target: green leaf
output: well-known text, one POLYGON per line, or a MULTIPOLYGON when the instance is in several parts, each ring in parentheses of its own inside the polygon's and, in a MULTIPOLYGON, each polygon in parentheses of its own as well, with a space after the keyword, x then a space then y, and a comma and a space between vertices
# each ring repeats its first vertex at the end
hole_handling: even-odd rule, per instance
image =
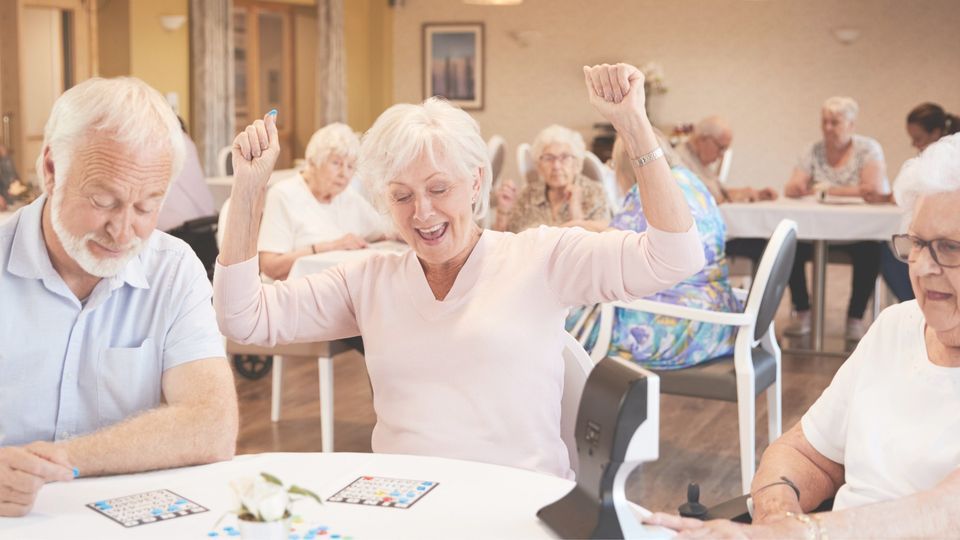
POLYGON ((278 485, 282 487, 283 483, 276 477, 270 474, 265 472, 260 472, 261 476, 267 481, 274 484, 278 485))
POLYGON ((321 498, 317 494, 312 491, 301 487, 296 485, 292 485, 288 490, 288 494, 293 494, 305 496, 312 498, 319 504, 323 504, 321 498))

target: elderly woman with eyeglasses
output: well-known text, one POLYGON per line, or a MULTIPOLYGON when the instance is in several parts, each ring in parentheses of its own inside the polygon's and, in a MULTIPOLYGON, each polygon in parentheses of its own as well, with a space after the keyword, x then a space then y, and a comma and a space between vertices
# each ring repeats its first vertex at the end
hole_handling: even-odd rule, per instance
POLYGON ((333 123, 322 128, 313 134, 306 147, 304 168, 297 176, 279 182, 268 190, 258 241, 260 267, 263 274, 272 279, 285 279, 298 258, 327 251, 364 249, 368 242, 385 238, 390 232, 387 222, 362 195, 348 188, 354 172, 360 144, 359 139, 350 127, 342 123, 333 123))
POLYGON ((721 521, 697 522, 659 514, 649 521, 683 529, 687 538, 944 538, 957 538, 960 524, 960 258, 960 135, 952 135, 930 145, 923 154, 906 162, 895 185, 897 202, 911 211, 908 234, 894 236, 896 255, 907 262, 916 299, 887 308, 871 327, 851 357, 841 366, 832 382, 797 425, 766 449, 752 485, 753 527, 721 521), (832 496, 832 512, 806 515, 832 496))
POLYGON ((586 150, 584 140, 579 133, 558 125, 551 125, 540 132, 533 142, 531 151, 536 165, 537 179, 527 183, 519 193, 511 180, 502 181, 496 192, 497 216, 493 227, 495 230, 517 232, 540 225, 563 226, 575 225, 582 221, 609 220, 610 210, 601 184, 587 178, 581 174, 586 150))
POLYGON ((516 234, 485 230, 477 224, 486 211, 492 174, 486 144, 474 119, 446 101, 430 98, 421 105, 399 104, 384 112, 362 139, 358 172, 373 198, 387 210, 398 233, 412 248, 407 253, 380 253, 306 277, 267 285, 258 280, 256 243, 263 193, 280 148, 273 115, 248 127, 234 142, 236 180, 232 191, 236 212, 231 212, 214 280, 214 303, 222 332, 233 340, 264 345, 331 340, 362 335, 377 419, 372 438, 373 451, 450 457, 513 466, 560 476, 571 476, 568 451, 560 437, 564 317, 571 306, 602 301, 639 298, 668 287, 701 269, 705 258, 694 221, 664 159, 644 110, 643 75, 635 67, 622 64, 583 68, 590 101, 628 140, 650 226, 644 234, 627 231, 595 233, 578 228, 541 227, 516 234))
MULTIPOLYGON (((821 108, 821 129, 823 138, 809 147, 800 160, 785 188, 785 196, 795 198, 811 195, 818 189, 829 195, 862 197, 864 201, 872 203, 888 202, 890 193, 882 148, 876 140, 854 133, 859 106, 854 99, 840 96, 827 99, 821 108)), ((853 263, 852 286, 847 312, 846 339, 855 342, 861 338, 865 330, 863 317, 879 271, 882 244, 873 240, 831 247, 849 253, 853 263)), ((801 336, 811 333, 810 303, 804 268, 813 255, 812 244, 804 242, 799 245, 789 283, 796 320, 784 330, 786 335, 801 336)))

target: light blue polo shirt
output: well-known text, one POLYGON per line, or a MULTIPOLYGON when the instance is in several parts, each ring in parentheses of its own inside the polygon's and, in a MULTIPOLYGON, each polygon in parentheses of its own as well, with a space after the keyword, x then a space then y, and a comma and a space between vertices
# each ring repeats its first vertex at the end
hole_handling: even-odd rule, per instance
POLYGON ((39 440, 48 441, 63 440, 97 430, 162 403, 161 378, 163 371, 194 360, 225 356, 223 341, 217 326, 211 302, 212 289, 200 261, 186 243, 159 231, 153 232, 140 254, 117 276, 101 280, 83 305, 52 266, 41 232, 41 214, 46 197, 41 197, 0 225, 0 417, 0 446, 17 445, 39 440))

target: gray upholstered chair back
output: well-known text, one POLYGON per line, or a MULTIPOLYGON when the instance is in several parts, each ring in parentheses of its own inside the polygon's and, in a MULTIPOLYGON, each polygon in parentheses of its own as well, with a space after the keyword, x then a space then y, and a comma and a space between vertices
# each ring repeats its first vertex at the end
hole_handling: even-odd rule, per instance
POLYGON ((759 302, 758 314, 754 331, 754 339, 759 340, 767 331, 774 318, 787 285, 794 261, 797 243, 796 223, 789 220, 783 220, 778 225, 769 241, 758 266, 757 275, 761 276, 768 263, 773 266, 765 283, 755 279, 747 300, 748 307, 754 302, 759 302))

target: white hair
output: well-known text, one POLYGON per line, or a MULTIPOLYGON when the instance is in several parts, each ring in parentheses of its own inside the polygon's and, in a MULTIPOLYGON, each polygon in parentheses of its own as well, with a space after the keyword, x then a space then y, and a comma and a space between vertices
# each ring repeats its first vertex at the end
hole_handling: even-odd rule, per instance
POLYGON ((822 109, 833 114, 841 114, 849 121, 854 121, 857 117, 859 110, 858 104, 853 98, 844 96, 834 96, 827 99, 822 105, 822 109))
POLYGON ((538 133, 533 142, 531 147, 531 151, 534 161, 539 161, 546 147, 552 144, 561 144, 569 146, 576 162, 578 172, 582 166, 583 161, 585 157, 586 148, 584 140, 580 133, 559 125, 555 124, 545 128, 538 133))
POLYGON ((360 141, 356 133, 346 124, 337 122, 328 125, 315 132, 311 137, 305 149, 305 159, 317 167, 322 164, 332 155, 337 155, 349 160, 356 160, 359 153, 360 141))
POLYGON ((482 137, 477 123, 470 115, 441 98, 432 97, 419 104, 397 104, 384 111, 362 138, 358 173, 367 191, 382 210, 385 206, 386 186, 421 157, 425 157, 435 166, 440 166, 441 160, 454 169, 448 172, 465 181, 474 180, 477 168, 482 170, 480 197, 473 208, 475 220, 486 216, 492 179, 491 165, 486 143, 482 137))
MULTIPOLYGON (((119 77, 110 79, 96 78, 89 79, 67 90, 55 101, 44 130, 43 149, 49 147, 55 164, 55 182, 59 185, 66 177, 76 145, 86 142, 92 132, 102 132, 131 151, 138 152, 165 146, 169 149, 172 161, 170 182, 178 176, 183 166, 185 147, 181 126, 176 115, 160 93, 139 79, 131 77, 119 77)), ((44 178, 43 151, 35 162, 39 178, 44 178)))
POLYGON ((732 130, 723 118, 719 116, 709 116, 698 122, 694 129, 695 134, 710 137, 716 140, 720 139, 729 132, 732 136, 732 130))
POLYGON ((907 214, 911 219, 916 201, 920 197, 926 195, 960 190, 960 133, 944 137, 933 143, 917 156, 906 161, 903 165, 894 184, 895 197, 898 205, 908 210, 907 214))

